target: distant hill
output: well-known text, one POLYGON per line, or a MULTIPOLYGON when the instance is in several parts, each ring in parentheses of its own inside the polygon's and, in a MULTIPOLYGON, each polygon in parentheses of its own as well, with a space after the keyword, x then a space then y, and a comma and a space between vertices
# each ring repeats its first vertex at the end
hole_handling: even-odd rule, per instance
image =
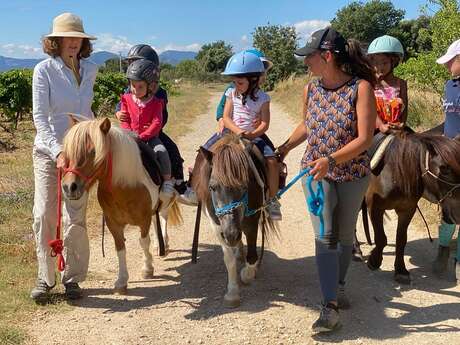
MULTIPOLYGON (((11 69, 20 68, 34 68, 36 64, 37 64, 44 59, 28 59, 12 58, 8 57, 0 56, 0 71, 6 71, 11 69)), ((182 51, 168 50, 163 52, 159 55, 161 63, 167 63, 175 65, 184 60, 190 59, 194 59, 197 53, 189 51, 182 51)), ((99 65, 103 65, 106 61, 110 59, 119 58, 119 55, 106 51, 101 51, 91 54, 89 59, 95 63, 99 65)))
POLYGON ((197 52, 187 51, 166 50, 159 55, 161 63, 168 63, 174 65, 175 65, 184 60, 188 60, 196 58, 197 52))
MULTIPOLYGON (((20 69, 27 68, 34 68, 36 64, 37 64, 44 59, 28 59, 12 58, 8 57, 0 56, 0 72, 5 71, 16 68, 20 69)), ((99 65, 103 65, 107 60, 114 58, 118 58, 118 55, 106 51, 94 52, 90 57, 90 60, 99 65)))

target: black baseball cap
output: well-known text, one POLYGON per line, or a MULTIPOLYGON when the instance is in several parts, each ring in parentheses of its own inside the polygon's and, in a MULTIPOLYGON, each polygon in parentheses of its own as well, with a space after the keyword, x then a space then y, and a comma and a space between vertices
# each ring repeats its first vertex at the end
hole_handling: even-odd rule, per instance
POLYGON ((305 46, 296 50, 295 54, 299 56, 306 56, 319 50, 330 50, 335 52, 340 53, 344 52, 347 43, 344 37, 338 32, 331 27, 327 27, 327 28, 319 30, 313 33, 309 38, 305 46))

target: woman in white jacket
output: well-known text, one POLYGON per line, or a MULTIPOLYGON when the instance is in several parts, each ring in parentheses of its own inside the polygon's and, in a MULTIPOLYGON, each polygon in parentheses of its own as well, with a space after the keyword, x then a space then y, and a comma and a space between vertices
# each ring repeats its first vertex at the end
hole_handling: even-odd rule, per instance
MULTIPOLYGON (((35 139, 33 150, 33 160, 35 184, 33 215, 34 220, 33 225, 36 243, 38 266, 38 282, 31 292, 31 297, 36 301, 47 300, 49 291, 55 286, 55 260, 51 255, 51 249, 48 242, 55 237, 57 214, 57 169, 66 166, 66 161, 61 152, 62 140, 71 123, 68 113, 81 114, 83 119, 94 119, 91 107, 93 96, 93 88, 97 72, 97 66, 86 59, 92 51, 91 40, 96 38, 85 33, 81 19, 76 14, 64 13, 53 19, 53 32, 42 39, 43 51, 51 57, 35 66, 33 77, 33 118, 37 133, 35 139)), ((64 235, 64 256, 66 264, 61 277, 67 299, 77 299, 83 295, 78 283, 84 280, 87 274, 89 258, 89 246, 85 220, 86 214, 87 195, 84 195, 80 200, 64 200, 63 211, 64 235)))

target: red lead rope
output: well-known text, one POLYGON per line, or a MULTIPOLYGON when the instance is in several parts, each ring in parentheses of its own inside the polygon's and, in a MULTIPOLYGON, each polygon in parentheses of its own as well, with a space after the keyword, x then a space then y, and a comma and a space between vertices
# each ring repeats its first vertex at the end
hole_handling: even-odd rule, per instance
MULTIPOLYGON (((58 269, 61 273, 65 268, 65 262, 64 258, 62 254, 63 248, 63 242, 61 238, 62 199, 62 176, 63 170, 59 168, 57 172, 58 177, 57 186, 57 214, 56 237, 55 239, 48 242, 51 248, 51 257, 57 257, 58 261, 58 269)), ((106 186, 111 193, 112 190, 112 155, 110 151, 108 155, 107 167, 106 186)), ((79 176, 84 179, 88 186, 88 187, 95 178, 99 170, 98 168, 95 173, 89 177, 87 177, 82 174, 76 169, 69 169, 64 169, 64 174, 70 172, 75 174, 79 176)))
POLYGON ((62 207, 61 203, 62 199, 61 181, 62 177, 62 169, 58 168, 57 175, 58 173, 57 190, 57 216, 56 235, 56 239, 49 241, 49 244, 51 248, 51 257, 57 257, 58 262, 58 269, 61 273, 65 268, 65 262, 64 258, 62 254, 63 248, 63 242, 61 238, 61 229, 62 207))

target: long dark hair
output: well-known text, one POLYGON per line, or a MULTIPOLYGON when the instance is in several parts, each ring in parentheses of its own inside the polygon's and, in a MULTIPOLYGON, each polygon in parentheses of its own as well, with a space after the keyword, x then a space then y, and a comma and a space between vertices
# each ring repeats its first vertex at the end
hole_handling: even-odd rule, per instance
POLYGON ((376 78, 372 67, 366 55, 364 54, 359 41, 354 39, 348 39, 345 46, 345 50, 339 52, 331 51, 335 58, 336 63, 341 70, 346 73, 350 75, 355 76, 361 79, 368 81, 373 87, 376 83, 376 78))
POLYGON ((248 88, 241 96, 242 96, 242 104, 245 105, 247 101, 247 97, 249 96, 253 101, 257 101, 258 97, 256 95, 259 89, 259 84, 260 74, 246 74, 244 75, 240 75, 237 77, 245 78, 247 79, 249 83, 248 88))

